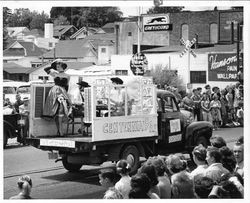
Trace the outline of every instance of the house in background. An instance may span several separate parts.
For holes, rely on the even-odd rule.
[[[42,55],[44,61],[52,61],[56,58],[59,58],[65,61],[85,62],[97,63],[97,59],[98,60],[96,51],[94,50],[92,46],[88,45],[85,40],[60,40],[54,49]]]
[[[25,33],[27,33],[31,31],[26,27],[7,27],[8,34],[10,38],[12,38],[16,40],[23,40],[23,39],[25,35]]]
[[[115,42],[115,35],[113,34],[96,34],[85,37],[85,39],[79,40],[60,40],[54,49],[44,54],[43,53],[43,57],[44,61],[51,61],[55,59],[56,58],[60,58],[66,61],[67,61],[90,62],[96,64],[105,64],[110,63],[111,55],[114,54]]]
[[[57,25],[59,26],[54,26],[53,31],[53,37],[58,39],[61,40],[69,40],[71,35],[72,35],[79,30],[74,26],[72,25]]]
[[[83,27],[77,31],[72,35],[71,34],[70,39],[80,40],[86,38],[86,37],[91,35],[96,34],[96,33],[98,30],[98,28],[90,27]]]
[[[28,70],[29,72],[31,68],[24,67],[13,62],[9,62],[11,63],[3,63],[3,79],[5,79],[17,81],[25,81],[25,82],[29,81],[29,75]]]
[[[25,67],[30,67],[31,69],[31,61],[38,59],[44,52],[45,51],[38,47],[32,42],[16,41],[15,42],[11,44],[8,48],[3,51],[3,63],[15,62],[15,63]]]
[[[114,33],[115,31],[115,23],[108,23],[104,25],[101,29],[106,33]]]

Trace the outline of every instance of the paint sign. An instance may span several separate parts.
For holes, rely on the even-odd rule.
[[[144,75],[144,74],[148,67],[148,61],[146,57],[143,53],[137,53],[133,55],[130,61],[130,65],[131,71],[132,71],[134,75]]]
[[[93,132],[92,141],[114,140],[121,139],[133,138],[148,137],[158,136],[157,129],[157,116],[155,113],[155,115],[133,116],[126,116],[128,117],[122,116],[113,117],[102,119],[98,118],[94,119],[93,128]]]
[[[47,146],[60,147],[71,148],[75,148],[75,141],[66,140],[62,140],[46,139],[40,139],[40,145],[43,146]]]
[[[180,120],[181,119],[172,119],[174,120],[170,120],[170,133],[173,133],[181,131]]]
[[[237,81],[237,57],[236,53],[214,53],[212,54],[208,54],[208,81],[225,81],[223,82],[230,81]]]
[[[143,24],[144,32],[157,31],[169,31],[173,29],[173,27],[171,23],[170,25],[169,15],[163,15],[159,16],[144,16],[143,19]]]
[[[169,143],[171,143],[178,142],[182,140],[182,134],[179,134],[175,135],[169,136]]]

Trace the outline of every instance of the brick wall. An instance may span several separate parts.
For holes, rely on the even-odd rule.
[[[144,32],[140,33],[141,45],[152,45],[159,46],[176,45],[180,45],[181,29],[183,24],[188,24],[188,32],[189,40],[192,40],[195,36],[195,34],[198,34],[198,39],[199,43],[211,43],[210,34],[210,25],[213,23],[217,24],[219,30],[218,35],[221,41],[230,41],[231,37],[231,30],[227,28],[231,25],[231,21],[239,22],[243,22],[243,12],[239,11],[200,11],[193,12],[189,11],[185,11],[178,13],[169,13],[170,23],[174,25],[172,31],[150,32]],[[132,54],[132,50],[133,44],[137,44],[137,22],[120,22],[119,25],[118,44],[119,54]],[[132,36],[128,36],[128,32],[132,32]],[[235,25],[235,39],[236,37],[236,27]]]

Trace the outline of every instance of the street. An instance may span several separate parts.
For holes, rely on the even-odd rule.
[[[111,163],[105,163],[101,166],[83,166],[80,172],[76,173],[69,173],[65,170],[60,162],[55,163],[54,160],[49,160],[47,151],[42,151],[30,146],[22,146],[12,141],[4,151],[4,199],[8,199],[12,196],[18,193],[18,189],[16,183],[19,176],[23,174],[27,174],[31,177],[33,182],[32,197],[36,199],[102,199],[105,190],[99,185],[98,172],[101,167],[110,166]],[[237,138],[243,135],[243,128],[239,127],[237,128],[224,128],[213,132],[213,135],[220,135],[226,140],[230,149]]]

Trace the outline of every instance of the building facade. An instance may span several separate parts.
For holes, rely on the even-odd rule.
[[[197,38],[199,44],[206,44],[229,43],[237,39],[237,23],[243,24],[243,10],[229,10],[221,11],[215,10],[217,11],[198,11],[194,12],[190,11],[185,11],[177,13],[158,14],[150,15],[141,15],[139,29],[137,21],[128,22],[126,21],[116,23],[115,28],[116,39],[117,43],[116,48],[116,54],[126,55],[127,54],[133,54],[137,52],[136,48],[138,43],[138,30],[139,30],[139,42],[142,50],[163,46],[180,45],[180,39],[189,40],[191,41],[193,38]],[[242,30],[241,32],[241,40],[242,38]]]

